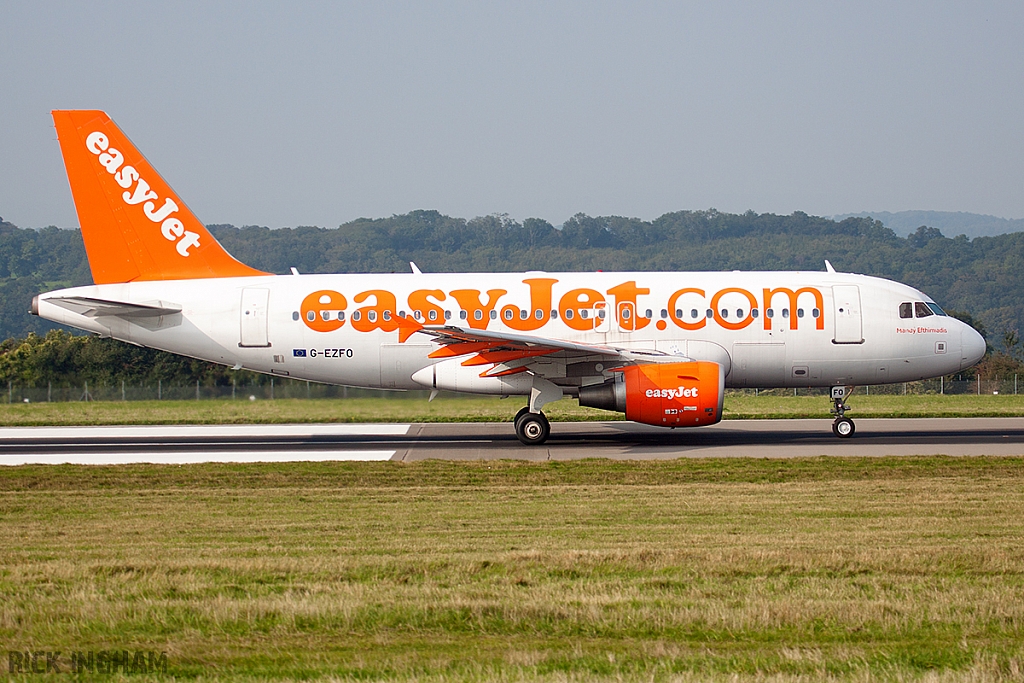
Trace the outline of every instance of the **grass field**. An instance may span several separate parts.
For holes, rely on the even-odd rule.
[[[1015,681],[1024,677],[1024,458],[819,458],[780,462],[754,459],[559,463],[347,463],[110,467],[32,466],[0,469],[0,641],[7,650],[166,650],[170,675],[183,679],[481,680],[794,681],[842,680]]]
[[[384,398],[237,400],[28,403],[0,404],[0,426],[34,425],[136,424],[195,424],[341,422],[387,422],[510,421],[526,400],[520,396],[504,400],[493,397],[442,397],[430,403],[424,397]],[[881,395],[859,396],[850,399],[852,417],[1024,416],[1024,395]],[[829,400],[823,396],[777,396],[734,393],[726,396],[724,419],[829,417]],[[546,406],[545,412],[552,421],[622,419],[622,414],[581,407],[573,400],[566,399]]]

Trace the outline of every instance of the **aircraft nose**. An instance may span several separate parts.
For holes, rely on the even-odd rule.
[[[960,369],[965,369],[974,365],[980,361],[986,352],[986,344],[984,338],[974,329],[970,326],[964,323],[961,330],[961,342],[962,356]]]

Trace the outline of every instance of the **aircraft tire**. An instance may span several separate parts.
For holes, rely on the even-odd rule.
[[[529,407],[527,406],[521,409],[515,416],[513,421],[518,430],[518,424],[521,418],[526,415],[530,413]]]
[[[543,444],[547,439],[550,433],[550,425],[546,417],[541,413],[530,413],[528,412],[516,420],[516,436],[524,445],[531,446],[535,446]]]
[[[850,418],[842,417],[835,420],[832,427],[833,433],[840,438],[851,438],[855,432],[855,424]]]

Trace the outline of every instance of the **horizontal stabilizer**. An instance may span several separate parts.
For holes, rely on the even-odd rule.
[[[123,318],[149,318],[175,314],[181,312],[181,306],[160,301],[144,303],[130,303],[86,297],[49,297],[46,301],[77,314],[92,318],[104,316],[113,316]]]

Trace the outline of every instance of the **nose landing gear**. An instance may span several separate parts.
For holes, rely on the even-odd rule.
[[[850,438],[855,432],[855,424],[851,419],[845,416],[845,412],[850,408],[845,402],[845,397],[852,393],[853,387],[837,386],[831,388],[831,398],[833,402],[833,407],[830,412],[836,416],[832,428],[833,433],[840,438]]]

